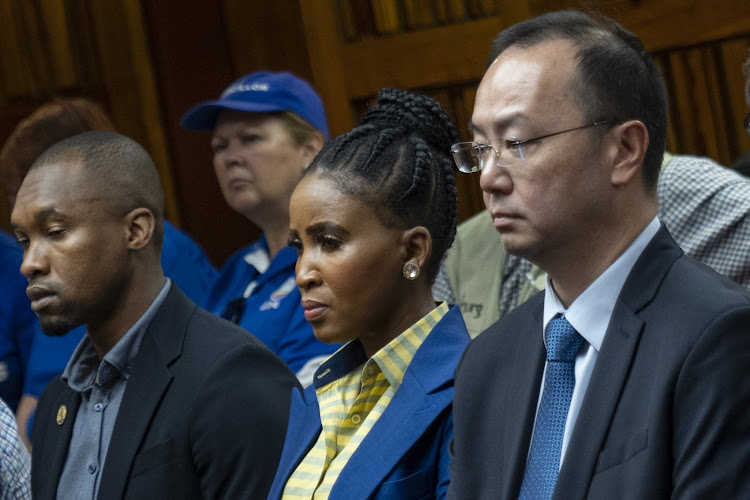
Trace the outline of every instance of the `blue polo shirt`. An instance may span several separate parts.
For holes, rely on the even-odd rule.
[[[20,273],[23,251],[14,238],[0,230],[0,396],[14,412],[22,393],[24,376],[27,370],[33,333],[37,319],[30,306],[30,302],[26,294],[27,281]]]
[[[208,310],[238,324],[260,339],[295,372],[303,385],[309,384],[315,369],[326,357],[334,352],[341,345],[328,345],[316,339],[310,325],[304,318],[304,311],[301,305],[301,296],[295,280],[296,251],[289,247],[283,247],[271,261],[266,240],[263,235],[258,241],[234,253],[223,266],[208,301]]]
[[[199,306],[204,307],[210,290],[218,274],[213,266],[199,245],[187,235],[165,220],[161,260],[165,276],[169,278],[189,297]],[[80,326],[60,337],[51,337],[43,334],[37,326],[34,332],[28,372],[25,380],[24,393],[38,398],[51,380],[63,371],[70,357],[85,333],[85,326]]]

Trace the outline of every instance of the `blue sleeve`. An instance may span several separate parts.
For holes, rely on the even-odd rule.
[[[174,282],[190,298],[200,307],[206,307],[210,291],[218,275],[216,270],[200,246],[186,234],[181,231],[165,220],[164,225],[164,237],[161,257],[164,274]]]
[[[74,350],[85,334],[85,326],[80,326],[62,336],[56,337],[46,336],[37,326],[34,330],[28,367],[23,392],[34,397],[39,398],[49,382],[62,372]]]
[[[14,412],[22,393],[23,383],[30,353],[33,330],[38,321],[30,306],[30,302],[26,294],[27,280],[19,273],[22,260],[22,251],[14,239],[4,233],[0,233],[0,291],[0,395]]]

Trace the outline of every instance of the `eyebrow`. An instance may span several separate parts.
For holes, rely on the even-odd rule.
[[[324,221],[317,223],[313,224],[305,229],[305,233],[311,236],[319,232],[324,231],[336,231],[344,234],[349,236],[350,232],[340,225],[330,221]]]
[[[492,129],[495,130],[506,128],[516,123],[525,123],[529,122],[529,117],[526,115],[519,112],[516,112],[499,119],[492,123]],[[481,127],[477,125],[471,120],[468,125],[469,130],[473,133],[478,133],[486,136],[487,135]]]
[[[34,214],[33,218],[35,222],[43,221],[43,220],[54,217],[59,218],[66,218],[66,215],[53,207],[48,207],[40,210]],[[15,231],[21,231],[20,227],[11,222],[11,228]]]

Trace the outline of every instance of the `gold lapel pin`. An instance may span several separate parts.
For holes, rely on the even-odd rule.
[[[65,405],[61,405],[58,410],[57,414],[56,419],[57,424],[61,426],[65,422],[67,414],[67,408]]]

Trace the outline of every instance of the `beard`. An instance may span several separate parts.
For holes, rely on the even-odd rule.
[[[46,335],[52,337],[59,337],[64,335],[73,329],[83,324],[85,320],[80,312],[76,313],[76,308],[67,303],[58,307],[57,310],[46,310],[47,314],[42,311],[42,314],[38,314],[40,322],[40,329]]]
[[[64,335],[81,324],[80,322],[75,322],[68,318],[40,318],[40,328],[45,335],[52,337],[59,337]]]

